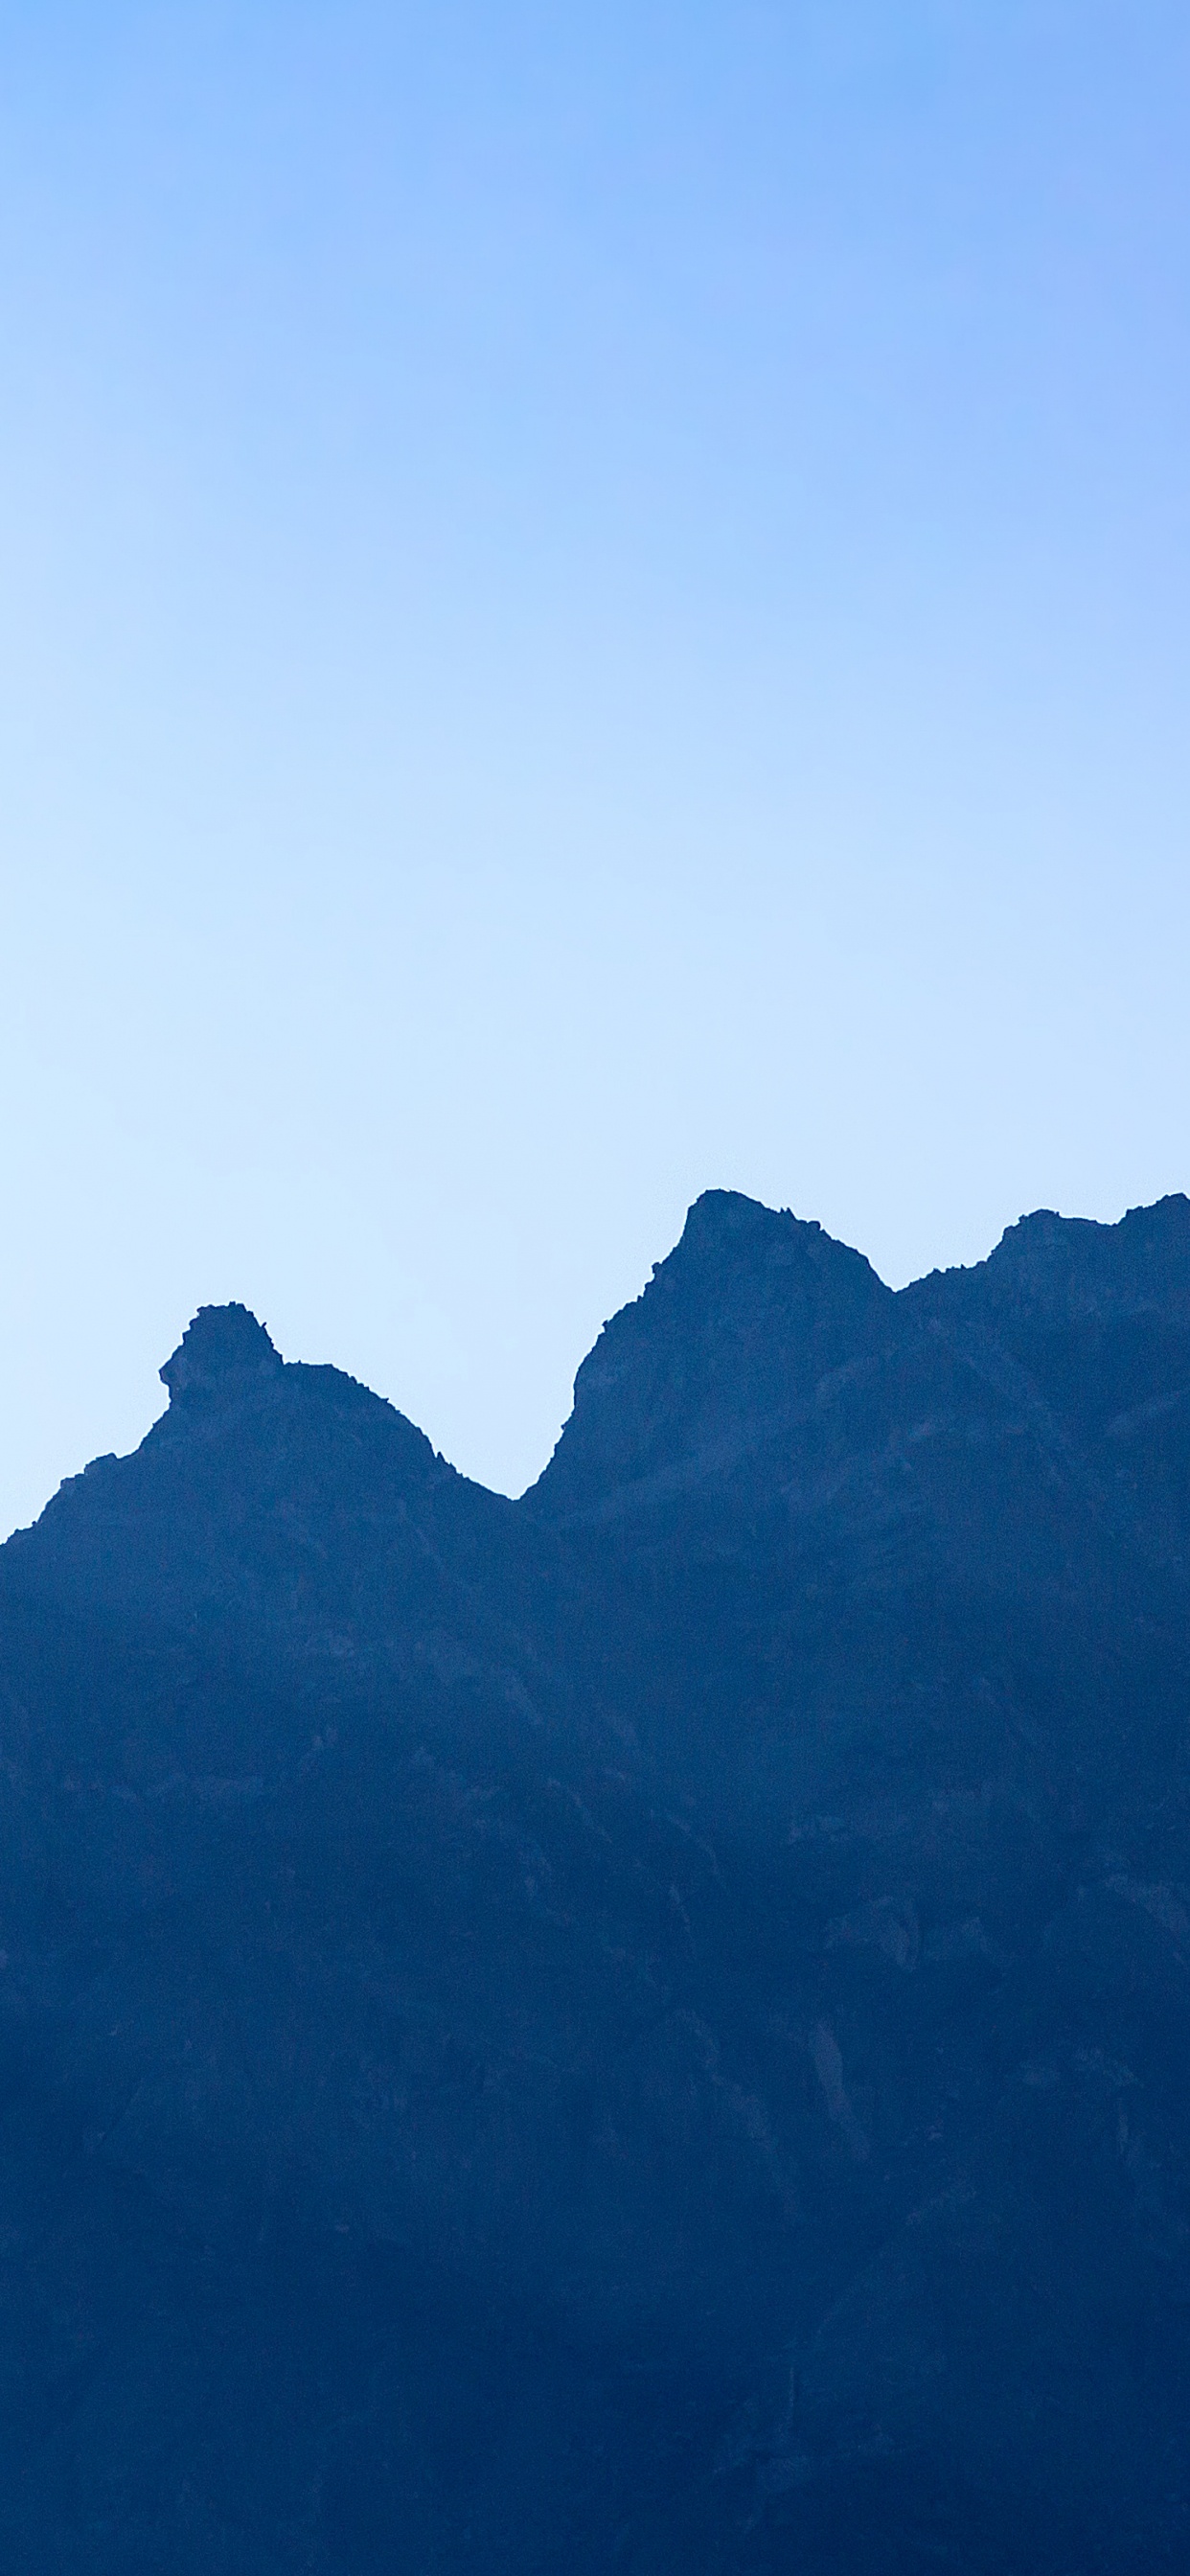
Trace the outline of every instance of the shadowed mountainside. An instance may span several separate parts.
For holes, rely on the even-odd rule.
[[[461,1479],[397,1411],[333,1369],[286,1364],[244,1308],[202,1309],[164,1370],[170,1406],[132,1458],[97,1460],[0,1552],[0,2457],[0,2563],[15,2576],[292,2576],[555,2576],[798,2576],[1109,2575],[1190,2565],[1190,2027],[1190,1585],[1190,1202],[1172,1197],[1109,1228],[1039,1213],[1011,1229],[987,1262],[893,1292],[819,1228],[716,1191],[692,1208],[681,1242],[584,1361],[555,1458],[517,1505]]]

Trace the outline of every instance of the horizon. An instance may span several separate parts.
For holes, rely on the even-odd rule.
[[[195,1306],[175,1345],[157,1369],[158,1381],[166,1385],[166,1398],[128,1450],[99,1452],[65,1473],[59,1484],[71,1482],[91,1465],[134,1456],[149,1432],[168,1410],[172,1397],[165,1374],[189,1333],[205,1317],[231,1311],[244,1315],[262,1331],[282,1365],[328,1367],[397,1412],[428,1440],[432,1435],[392,1396],[340,1366],[334,1359],[299,1357],[282,1348],[274,1336],[267,1318],[259,1315],[243,1299],[231,1298]],[[792,1218],[794,1222],[824,1235],[841,1249],[859,1252],[880,1281],[896,1297],[923,1281],[943,1275],[936,1269],[894,1286],[882,1278],[859,1245],[845,1245],[841,1238],[832,1235],[814,1218],[799,1217],[794,1209],[773,1207],[744,1193],[712,1184],[691,1201],[682,1230],[668,1252],[655,1261],[638,1291],[624,1302],[627,1307],[639,1302],[657,1271],[680,1250],[689,1218],[706,1199],[738,1199],[768,1215]],[[1088,1218],[1046,1208],[1025,1211],[1006,1226],[988,1252],[969,1264],[956,1264],[952,1268],[977,1270],[986,1266],[1010,1235],[1042,1218],[1051,1218],[1059,1225],[1093,1229],[1100,1233],[1114,1233],[1132,1218],[1152,1214],[1171,1203],[1190,1204],[1186,1192],[1172,1191],[1153,1202],[1139,1203],[1124,1210],[1117,1220]],[[556,1450],[558,1440],[516,1494],[508,1494],[507,1489],[472,1476],[433,1441],[434,1452],[447,1465],[482,1490],[515,1501],[524,1500],[544,1472]],[[28,1522],[0,1532],[0,1545],[34,1524],[54,1497],[52,1492]],[[615,1314],[605,1319],[588,1350],[575,1362],[575,1377],[601,1335],[615,1319]],[[569,1409],[558,1429],[559,1440],[571,1417]]]

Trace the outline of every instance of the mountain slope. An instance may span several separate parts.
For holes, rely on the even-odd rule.
[[[540,1483],[516,1506],[466,1483],[394,1410],[334,1371],[287,1365],[243,1308],[203,1310],[164,1371],[171,1404],[133,1459],[99,1461],[0,1553],[0,2136],[7,2378],[0,2380],[0,2559],[15,2571],[471,2571],[710,2576],[1181,2569],[1190,2560],[1190,2455],[1182,2401],[1190,2355],[1190,1813],[1187,1809],[1190,1209],[1177,1199],[1103,1229],[1043,1215],[1021,1222],[985,1264],[890,1293],[855,1252],[729,1192],[706,1195],[676,1249],[579,1370],[574,1414]]]

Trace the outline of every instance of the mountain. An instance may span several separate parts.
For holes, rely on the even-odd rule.
[[[1107,1228],[1040,1212],[1010,1229],[988,1261],[889,1292],[861,1256],[790,1215],[710,1191],[639,1299],[611,1321],[577,1375],[573,1414],[539,1483],[515,1505],[461,1478],[400,1413],[334,1369],[289,1364],[242,1306],[200,1310],[163,1373],[170,1404],[133,1457],[98,1459],[0,1552],[0,2563],[7,2576],[556,2576],[933,2576],[1129,2576],[1190,2567],[1190,1202],[1173,1197]]]

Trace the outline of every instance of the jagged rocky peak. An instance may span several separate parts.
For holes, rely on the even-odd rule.
[[[1150,1206],[1133,1208],[1116,1225],[1063,1216],[1052,1210],[1036,1210],[1009,1227],[985,1263],[931,1275],[903,1293],[907,1302],[933,1311],[986,1314],[989,1321],[1013,1316],[1042,1325],[1100,1321],[1154,1313],[1181,1324],[1190,1324],[1190,1198],[1176,1192]]]
[[[810,1358],[810,1343],[824,1330],[829,1334],[888,1303],[891,1295],[863,1255],[831,1237],[816,1220],[800,1220],[787,1209],[776,1211],[736,1191],[708,1190],[691,1205],[679,1243],[665,1261],[657,1265],[642,1299],[623,1313],[638,1313],[651,1298],[653,1312],[675,1297],[692,1318],[696,1313],[711,1335],[773,1320],[787,1322]]]
[[[655,1270],[641,1297],[612,1317],[576,1377],[573,1412],[536,1492],[544,1503],[580,1507],[621,1483],[653,1475],[787,1409],[827,1374],[866,1347],[893,1297],[862,1255],[832,1238],[819,1226],[731,1191],[710,1190],[693,1203],[677,1247]]]
[[[1179,1311],[1190,1320],[1190,1199],[1177,1192],[1151,1206],[1132,1209],[1115,1225],[1062,1217],[1047,1209],[1032,1213],[1007,1230],[988,1261],[989,1275],[1023,1304],[1076,1317],[1146,1310]]]
[[[266,1329],[244,1304],[232,1303],[200,1307],[178,1347],[159,1372],[169,1392],[171,1404],[187,1410],[205,1409],[244,1399],[280,1376],[284,1364]]]

